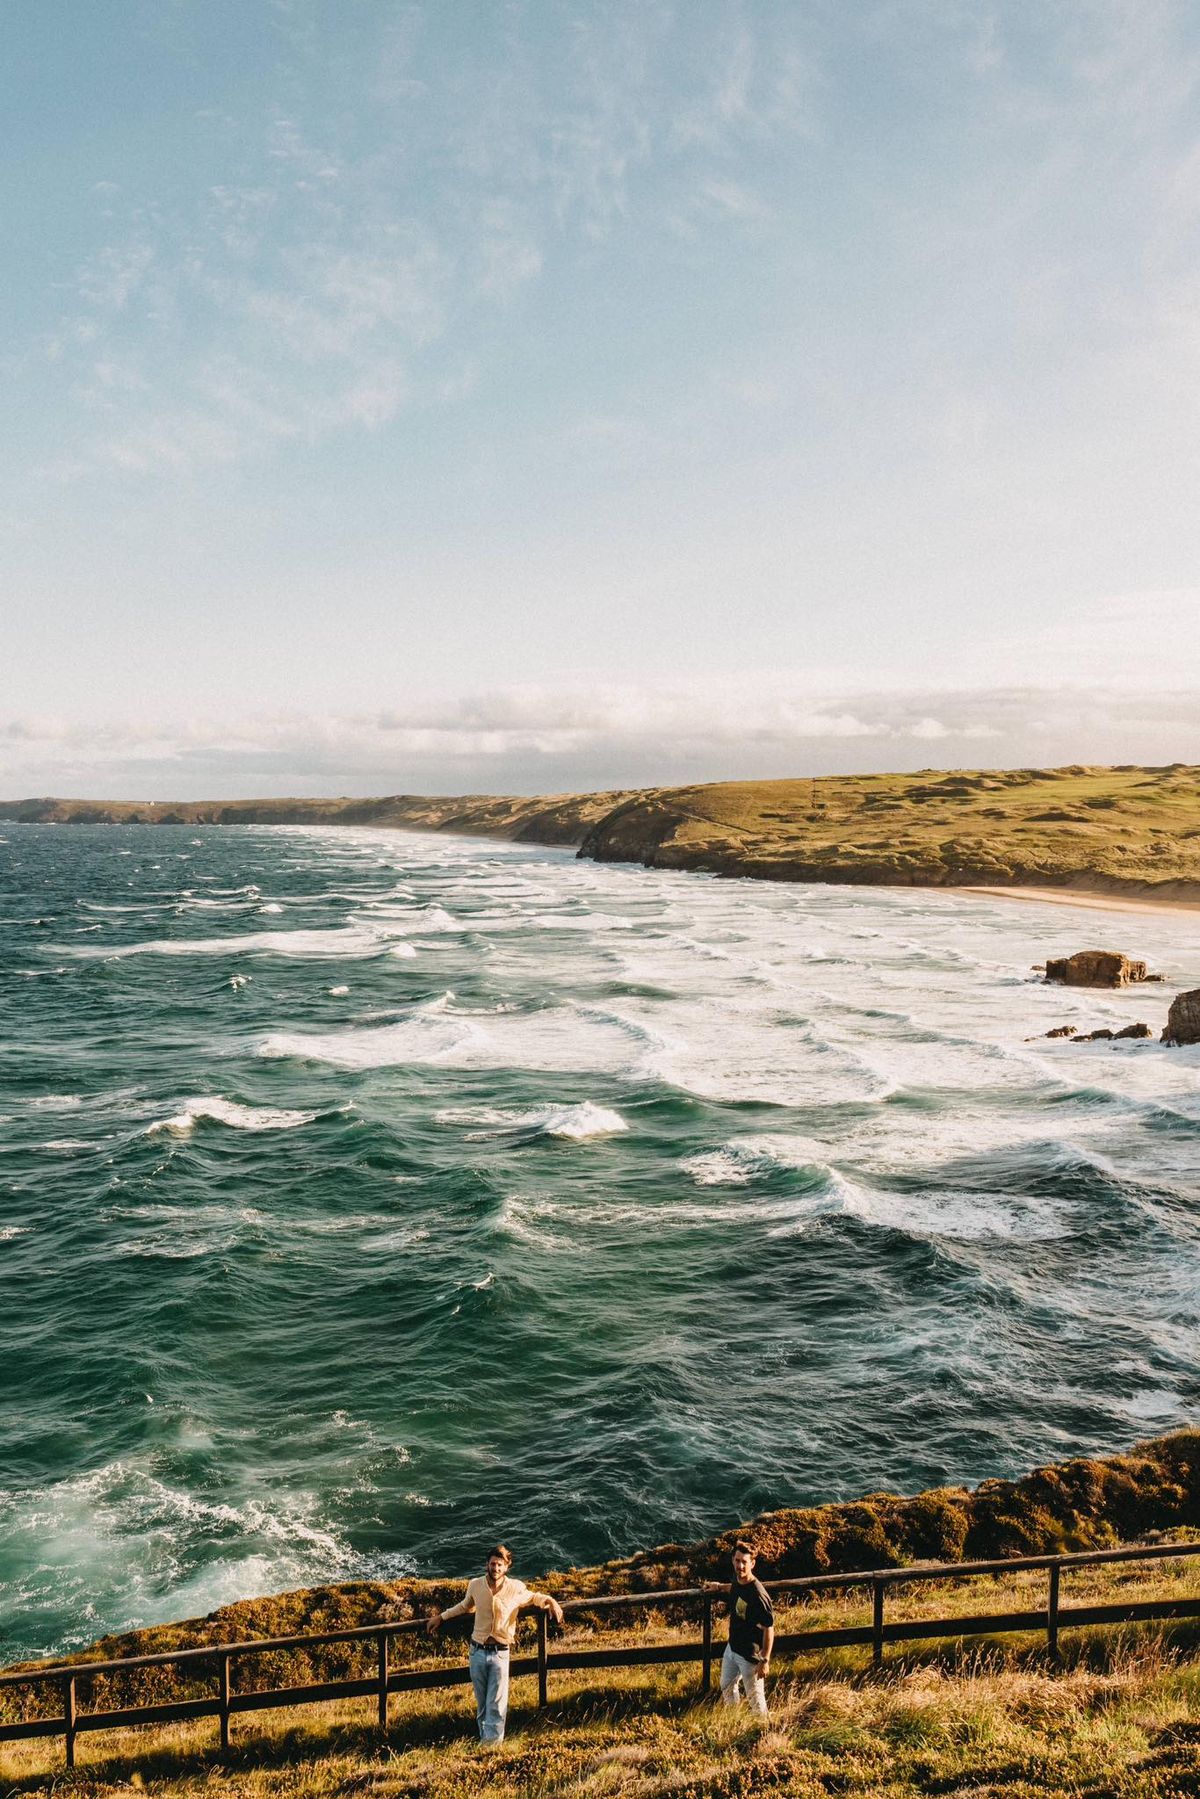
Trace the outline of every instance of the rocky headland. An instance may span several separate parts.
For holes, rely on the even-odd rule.
[[[1137,766],[933,772],[740,782],[545,796],[425,796],[144,803],[46,799],[0,802],[0,818],[29,823],[256,824],[332,824],[459,832],[576,848],[583,858],[757,879],[1005,890],[1116,896],[1143,902],[1200,905],[1200,767],[1176,764],[1155,768]]]

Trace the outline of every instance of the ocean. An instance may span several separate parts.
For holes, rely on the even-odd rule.
[[[1200,914],[1119,915],[937,892],[777,885],[588,864],[559,849],[353,829],[0,826],[0,1276],[0,1655],[63,1652],[108,1631],[205,1612],[232,1599],[330,1580],[473,1572],[491,1540],[510,1541],[526,1575],[701,1535],[767,1508],[1019,1473],[1047,1458],[1107,1452],[1195,1419],[1200,1395],[1200,1051],[1028,1039],[1059,1024],[1161,1027],[1172,992],[1200,984]],[[1046,988],[1031,965],[1094,944],[1148,957],[1166,984],[1112,994]]]

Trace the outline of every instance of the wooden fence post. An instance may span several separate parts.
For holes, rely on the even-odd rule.
[[[705,1594],[704,1601],[702,1623],[702,1643],[703,1647],[702,1668],[702,1692],[707,1693],[711,1690],[712,1678],[712,1644],[713,1604],[711,1595]]]
[[[545,1610],[539,1609],[537,1613],[537,1663],[538,1685],[538,1706],[543,1709],[547,1704],[548,1670],[547,1663],[547,1614]]]
[[[378,1707],[378,1728],[381,1734],[386,1736],[388,1728],[389,1639],[387,1631],[380,1631],[377,1641]]]
[[[67,1768],[72,1769],[76,1766],[76,1724],[77,1716],[76,1693],[76,1675],[70,1674],[64,1681],[65,1752]]]
[[[222,1755],[228,1753],[230,1745],[230,1693],[231,1689],[230,1672],[231,1657],[227,1653],[220,1656],[219,1663],[219,1701],[220,1747]]]
[[[1054,1658],[1058,1657],[1060,1565],[1054,1562],[1049,1569],[1049,1585],[1047,1609],[1047,1639],[1049,1655]]]
[[[871,1582],[873,1607],[872,1630],[872,1666],[877,1669],[882,1666],[884,1641],[883,1636],[884,1604],[885,1583],[880,1579],[876,1579]]]

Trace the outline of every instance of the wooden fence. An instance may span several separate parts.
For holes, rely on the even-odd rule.
[[[388,1700],[392,1693],[456,1686],[470,1680],[466,1665],[396,1670],[389,1665],[392,1640],[425,1629],[423,1620],[408,1620],[323,1633],[213,1645],[116,1660],[39,1665],[0,1676],[0,1689],[56,1685],[62,1696],[62,1714],[0,1724],[0,1742],[63,1735],[67,1765],[73,1767],[79,1733],[214,1717],[219,1720],[221,1749],[229,1749],[231,1718],[242,1713],[354,1698],[376,1698],[379,1730],[388,1729]],[[1044,1631],[1049,1652],[1056,1656],[1062,1628],[1200,1618],[1200,1596],[1119,1604],[1063,1606],[1060,1598],[1062,1575],[1070,1570],[1115,1563],[1184,1558],[1200,1555],[1200,1541],[1061,1555],[921,1565],[763,1582],[774,1593],[798,1593],[865,1588],[871,1593],[872,1623],[776,1635],[776,1653],[796,1653],[859,1645],[871,1648],[873,1666],[880,1667],[887,1643]],[[537,1675],[539,1708],[546,1706],[551,1672],[700,1661],[702,1691],[710,1691],[714,1658],[713,1609],[722,1596],[699,1588],[621,1594],[565,1601],[564,1612],[590,1614],[622,1608],[698,1605],[701,1628],[700,1640],[622,1647],[549,1649],[546,1613],[538,1611],[536,1655],[512,1658],[511,1676]],[[1044,1569],[1048,1575],[1046,1603],[1039,1609],[888,1621],[884,1611],[888,1590],[921,1582],[958,1580]],[[236,1692],[232,1674],[234,1662],[273,1651],[303,1650],[354,1642],[375,1643],[376,1667],[374,1675],[280,1688]],[[204,1663],[214,1668],[215,1691],[207,1695],[111,1710],[80,1710],[78,1685],[95,1677],[170,1665],[186,1669]]]

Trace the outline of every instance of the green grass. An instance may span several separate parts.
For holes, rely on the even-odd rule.
[[[583,854],[601,859],[763,878],[878,884],[1063,886],[1196,902],[1200,897],[1200,768],[1175,764],[1160,768],[1073,766],[1055,769],[937,771],[727,783],[536,797],[492,796],[438,797],[403,795],[372,799],[143,803],[43,799],[0,803],[0,816],[47,822],[340,823],[490,834],[549,844],[583,844]]]
[[[649,791],[617,807],[589,831],[583,852],[605,860],[638,860],[654,866],[773,878],[921,885],[1057,885],[1189,899],[1200,897],[1200,768],[1174,764],[1164,768],[1075,766],[1051,770],[967,771],[731,783]]]
[[[515,1681],[508,1743],[497,1752],[476,1745],[468,1689],[394,1696],[387,1742],[376,1736],[373,1703],[362,1701],[237,1717],[229,1756],[215,1748],[216,1722],[82,1737],[76,1773],[63,1769],[61,1742],[14,1745],[0,1751],[0,1794],[114,1794],[140,1790],[185,1799],[285,1799],[355,1793],[439,1799],[489,1793],[743,1799],[757,1793],[875,1795],[1060,1794],[1174,1796],[1200,1790],[1200,1625],[1166,1631],[1132,1627],[1063,1632],[1061,1663],[1050,1664],[1040,1634],[889,1650],[883,1671],[873,1675],[860,1648],[775,1663],[767,1727],[699,1697],[697,1665],[552,1673],[549,1708],[537,1714],[533,1680]],[[889,1598],[889,1617],[1037,1608],[1045,1599],[1045,1575],[1037,1571],[911,1587]],[[1063,1604],[1178,1596],[1200,1590],[1200,1565],[1183,1560],[1153,1567],[1119,1564],[1072,1572],[1064,1578]],[[861,1594],[795,1604],[779,1615],[780,1632],[867,1621]],[[645,1642],[695,1640],[695,1626],[651,1616],[635,1628]],[[602,1641],[603,1633],[574,1622],[561,1645]],[[437,1652],[461,1662],[461,1643]],[[605,1633],[629,1642],[631,1629]]]
[[[326,1799],[335,1794],[393,1795],[407,1799],[464,1799],[476,1795],[629,1795],[631,1799],[742,1799],[759,1794],[899,1796],[904,1795],[1153,1795],[1158,1799],[1200,1793],[1200,1666],[1190,1659],[1196,1643],[1149,1633],[1103,1638],[1093,1631],[1067,1648],[1068,1664],[1054,1669],[1031,1643],[973,1645],[936,1655],[892,1657],[878,1676],[847,1666],[845,1657],[777,1665],[766,1726],[698,1696],[695,1668],[665,1668],[554,1676],[547,1712],[536,1714],[532,1681],[515,1682],[508,1740],[500,1750],[482,1750],[475,1740],[468,1691],[396,1697],[386,1742],[375,1734],[372,1706],[358,1701],[240,1719],[227,1757],[214,1747],[214,1724],[84,1737],[74,1775],[62,1768],[61,1745],[30,1745],[0,1753],[0,1794],[105,1796],[140,1791],[181,1799]]]

